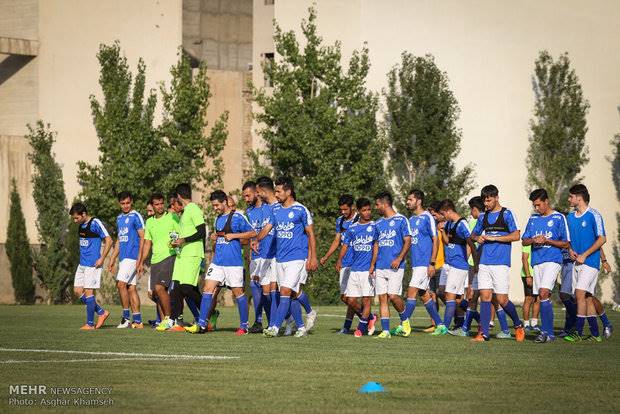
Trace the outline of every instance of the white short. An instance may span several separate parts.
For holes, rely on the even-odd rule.
[[[468,279],[469,269],[465,270],[454,267],[450,267],[448,271],[446,287],[445,292],[454,294],[459,295],[463,295]]]
[[[375,289],[377,295],[388,294],[392,294],[401,295],[402,291],[402,281],[404,274],[404,269],[399,269],[395,270],[391,269],[376,269],[376,276]]]
[[[346,295],[348,282],[350,275],[351,271],[350,267],[342,267],[339,274],[339,278],[340,294],[342,295]]]
[[[136,270],[136,260],[126,258],[120,261],[116,278],[117,282],[118,281],[124,282],[129,285],[137,285],[138,281]]]
[[[244,287],[244,268],[241,266],[221,266],[211,263],[206,273],[205,279],[217,281],[221,284],[233,288],[240,287]]]
[[[547,289],[550,291],[552,291],[555,285],[557,277],[561,270],[561,265],[557,263],[551,262],[546,262],[533,266],[534,273],[533,278],[533,294],[538,295],[541,288]]]
[[[573,290],[574,283],[574,262],[570,262],[562,264],[561,277],[561,281],[560,292],[565,294],[574,295],[574,288]]]
[[[75,275],[74,280],[74,287],[82,287],[86,289],[96,289],[100,288],[101,277],[103,268],[98,268],[86,266],[78,265]]]
[[[428,276],[428,267],[424,266],[418,266],[412,268],[412,274],[409,286],[415,288],[422,290],[428,290],[429,288],[430,279]]]
[[[348,282],[345,293],[346,296],[355,298],[360,297],[375,297],[375,279],[370,276],[368,271],[351,271],[348,276]]]
[[[438,286],[445,286],[447,282],[447,275],[450,268],[451,267],[447,264],[444,264],[441,269],[439,277],[439,282]]]
[[[306,282],[307,277],[306,264],[306,260],[292,260],[294,261],[282,262],[275,262],[276,273],[279,286],[289,288],[295,292],[299,292],[300,286]]]
[[[574,265],[574,289],[577,290],[577,289],[586,291],[595,296],[595,291],[597,283],[598,278],[599,270],[583,264],[579,265]]]
[[[266,286],[273,282],[276,283],[275,267],[274,263],[275,259],[258,258],[251,261],[249,268],[251,276],[259,276],[259,281],[261,286]]]
[[[469,283],[471,288],[475,291],[479,290],[478,285],[478,276],[477,272],[474,272],[473,267],[470,267],[469,274]]]
[[[510,267],[506,265],[484,265],[479,265],[478,280],[478,286],[479,290],[493,290],[495,294],[509,294],[509,273]]]

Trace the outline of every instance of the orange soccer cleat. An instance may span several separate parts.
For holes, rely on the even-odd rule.
[[[97,329],[101,328],[104,324],[107,318],[109,317],[110,313],[109,311],[105,310],[103,314],[98,316],[97,321],[95,327],[95,329]]]
[[[522,327],[515,328],[515,338],[517,342],[523,342],[525,339],[525,331],[523,327],[521,326]]]

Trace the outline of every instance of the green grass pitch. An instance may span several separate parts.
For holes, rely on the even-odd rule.
[[[2,393],[0,412],[83,412],[86,408],[73,406],[51,408],[38,405],[20,408],[9,405],[9,397],[26,397],[9,395],[10,385],[81,386],[110,387],[113,406],[96,408],[98,412],[164,412],[169,409],[178,412],[346,413],[407,412],[620,412],[620,331],[604,342],[534,344],[529,337],[526,343],[497,339],[486,343],[472,343],[466,338],[434,337],[418,332],[407,338],[378,339],[335,335],[342,323],[343,307],[318,307],[318,323],[308,338],[265,338],[261,335],[233,336],[238,321],[235,307],[223,309],[218,332],[201,335],[178,333],[160,333],[148,328],[141,330],[115,329],[121,309],[112,306],[112,315],[104,329],[96,331],[78,331],[84,320],[84,307],[76,305],[61,306],[0,306],[0,386]],[[184,359],[143,355],[118,355],[6,351],[14,348],[27,349],[177,355],[207,355],[235,357],[231,359]],[[387,393],[359,395],[358,388],[369,380],[383,383]],[[415,311],[414,328],[426,325],[428,321],[423,308]],[[620,314],[608,311],[613,324],[620,327]],[[563,322],[564,313],[556,308],[556,326]],[[144,319],[152,318],[153,308],[147,306]],[[27,396],[37,401],[41,396]]]

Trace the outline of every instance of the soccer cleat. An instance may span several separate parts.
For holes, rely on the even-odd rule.
[[[583,338],[576,332],[573,333],[564,337],[563,339],[566,341],[576,343],[574,342],[579,342],[583,340]]]
[[[530,327],[529,325],[524,327],[525,333],[529,335],[530,334],[534,333],[534,330],[533,332],[531,325]]]
[[[306,320],[305,325],[306,331],[310,331],[312,329],[316,322],[317,316],[317,312],[313,309],[311,312],[306,315]]]
[[[375,325],[378,318],[376,314],[371,314],[369,319],[368,322],[368,335],[372,337],[375,331]]]
[[[185,327],[177,322],[172,327],[167,330],[170,332],[185,332]],[[186,328],[193,326],[191,325]]]
[[[391,338],[391,335],[389,331],[385,330],[384,330],[375,338],[378,339],[387,339]]]
[[[156,331],[161,332],[165,331],[173,327],[173,321],[169,318],[165,318],[161,323],[157,325],[156,330]]]
[[[613,330],[613,326],[611,325],[609,325],[605,327],[603,331],[603,336],[606,338],[604,339],[609,339],[612,335]]]
[[[126,328],[130,328],[130,321],[124,318],[122,318],[121,321],[117,327],[117,328],[121,329]]]
[[[531,331],[534,333],[538,333],[538,334],[542,333],[542,331],[538,325],[533,325],[535,326],[531,326]]]
[[[336,334],[341,335],[348,335],[352,332],[350,330],[343,328],[342,328],[337,332],[336,333]]]
[[[535,338],[534,342],[537,343],[546,343],[555,341],[555,336],[550,336],[547,334],[543,332],[542,332]]]
[[[402,331],[401,336],[405,337],[409,337],[411,333],[412,330],[411,325],[409,320],[408,319],[404,321],[403,320],[400,326],[402,327]]]
[[[441,324],[440,326],[439,324],[431,334],[433,336],[442,336],[447,334],[448,333],[448,329],[445,325]]]
[[[306,326],[299,328],[296,332],[294,336],[297,338],[305,337],[308,335]]]
[[[239,328],[235,333],[236,336],[241,336],[246,335],[248,334],[248,330],[244,328]]]
[[[143,323],[139,323],[133,322],[131,326],[132,329],[143,329],[144,327]]]
[[[512,336],[509,331],[507,332],[502,331],[498,333],[494,336],[498,339],[512,339]]]
[[[494,328],[495,324],[494,326],[494,321],[490,321],[489,325],[491,329]]]
[[[518,342],[523,342],[525,339],[525,332],[522,326],[515,328],[515,340]]]
[[[602,338],[599,334],[599,336],[593,336],[591,335],[584,339],[585,341],[594,342],[602,342]]]
[[[293,335],[294,331],[294,325],[295,325],[294,321],[292,317],[290,317],[286,322],[286,327],[283,336],[289,336]]]
[[[354,336],[357,337],[362,337],[363,335],[362,331],[360,329],[356,329],[354,333]]]
[[[188,327],[184,327],[185,332],[187,332],[193,334],[202,334],[207,332],[206,327],[200,326],[200,325],[195,323],[195,324],[192,325]]]
[[[263,328],[262,323],[256,322],[249,328],[248,332],[254,334],[262,333],[263,332]]]
[[[81,330],[94,330],[95,328],[94,326],[87,324],[83,325],[80,329]]]
[[[160,324],[155,320],[149,320],[147,321],[149,325],[153,328],[155,328]]]
[[[475,336],[475,337],[470,340],[473,342],[482,342],[489,341],[489,338],[480,333]]]
[[[397,326],[389,330],[390,335],[393,336],[399,336],[402,334],[403,330],[402,326],[400,325]]]
[[[209,321],[208,325],[210,326],[210,330],[208,331],[215,331],[217,328],[217,322],[218,318],[220,315],[220,311],[216,309],[215,309],[211,315],[209,319]]]
[[[469,333],[463,329],[462,328],[459,328],[455,329],[448,331],[449,334],[453,336],[468,337],[469,335]]]
[[[436,327],[434,326],[436,325],[430,325],[430,326],[424,329],[423,330],[424,333],[430,333],[434,332]]]
[[[98,316],[97,321],[95,327],[97,329],[101,328],[104,324],[107,318],[109,317],[110,313],[109,311],[105,310],[103,314]]]
[[[274,326],[268,328],[263,331],[263,335],[266,337],[277,337],[278,335],[279,330],[278,327]]]

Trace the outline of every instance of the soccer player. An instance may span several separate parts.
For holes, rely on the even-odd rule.
[[[150,284],[153,288],[157,302],[162,309],[162,321],[156,326],[156,331],[164,331],[173,327],[171,316],[171,305],[168,290],[171,284],[176,254],[176,250],[170,247],[172,233],[179,233],[179,217],[166,210],[165,198],[160,192],[151,194],[150,201],[155,214],[146,221],[145,230],[145,239],[141,256],[142,260],[138,264],[137,269],[139,274],[142,274],[144,258],[148,257],[152,247]]]
[[[176,212],[182,211],[179,222],[179,233],[170,243],[171,247],[177,250],[172,276],[171,301],[171,319],[175,322],[170,331],[181,332],[185,330],[181,322],[184,298],[191,298],[195,305],[201,303],[201,295],[197,288],[201,266],[204,256],[204,240],[206,236],[206,228],[203,213],[199,206],[192,202],[191,185],[183,183],[176,186],[175,191],[175,199],[172,205]]]
[[[522,247],[522,264],[521,277],[524,289],[524,301],[522,306],[524,327],[526,334],[531,332],[540,333],[540,329],[538,326],[538,318],[540,306],[540,302],[538,300],[538,294],[534,293],[533,288],[533,280],[534,270],[531,264],[531,245],[527,245]]]
[[[498,188],[493,185],[488,185],[482,188],[481,193],[486,211],[481,214],[471,236],[472,240],[478,242],[481,246],[481,254],[479,262],[478,285],[480,292],[480,322],[482,332],[472,340],[476,342],[488,341],[491,317],[492,297],[494,293],[499,304],[513,321],[515,329],[515,339],[521,343],[525,338],[525,333],[514,304],[508,299],[509,287],[509,273],[511,261],[511,243],[520,239],[520,232],[517,227],[515,218],[512,211],[500,205]]]
[[[574,342],[582,340],[584,324],[587,316],[591,335],[590,339],[597,342],[601,341],[595,307],[593,301],[601,261],[600,256],[600,250],[606,239],[603,219],[599,212],[589,206],[590,197],[587,187],[582,184],[576,184],[569,189],[569,204],[574,210],[568,215],[568,224],[571,237],[569,254],[574,263],[574,293],[577,307],[576,332],[563,338],[567,341]]]
[[[275,183],[275,195],[280,204],[273,212],[273,226],[276,231],[276,270],[280,288],[280,302],[276,314],[272,319],[271,326],[263,333],[269,337],[277,336],[281,325],[290,310],[297,326],[296,337],[303,337],[307,335],[307,330],[301,315],[301,304],[299,300],[301,286],[306,280],[308,271],[316,271],[318,264],[316,253],[316,244],[312,216],[306,207],[295,201],[293,181],[288,177],[279,177]],[[265,227],[269,232],[271,224]],[[309,313],[307,319],[311,318]]]
[[[99,219],[89,216],[85,205],[79,202],[72,205],[69,211],[71,218],[78,226],[78,231],[80,250],[80,260],[74,278],[74,292],[86,306],[86,324],[82,326],[80,330],[91,330],[100,328],[108,317],[110,313],[98,304],[94,295],[100,284],[104,261],[112,246],[112,239]],[[94,317],[96,312],[98,316],[95,324]],[[103,252],[101,248],[102,239],[104,241]]]
[[[610,338],[613,331],[613,327],[606,315],[605,309],[600,301],[597,297],[593,296],[592,301],[596,311],[604,327],[603,334],[606,339]],[[604,272],[607,274],[611,273],[612,269],[607,260],[604,252],[602,248],[600,250],[601,262],[601,266]]]
[[[354,333],[354,337],[361,337],[365,335],[373,336],[376,316],[371,315],[371,302],[375,294],[375,267],[378,251],[378,234],[375,224],[371,220],[372,214],[371,201],[365,198],[361,198],[355,203],[360,216],[359,220],[351,224],[345,232],[342,247],[336,265],[338,271],[342,270],[344,260],[350,250],[349,258],[350,272],[347,276],[348,279],[344,295],[353,308],[359,307],[358,298],[362,299],[362,308],[358,326]]]
[[[411,230],[407,218],[401,214],[396,213],[392,204],[392,195],[388,192],[383,192],[375,195],[375,207],[382,216],[376,223],[376,227],[379,234],[379,244],[378,258],[376,264],[376,277],[375,292],[379,297],[382,332],[377,338],[386,339],[391,337],[390,330],[390,319],[389,300],[400,315],[401,323],[409,318],[405,316],[405,306],[401,297],[402,289],[402,281],[404,274],[405,257],[411,244]]]
[[[406,202],[406,206],[413,214],[409,219],[409,224],[411,231],[411,240],[410,257],[412,268],[412,274],[407,293],[407,300],[403,316],[405,318],[394,330],[394,335],[409,336],[412,330],[410,320],[417,304],[417,295],[419,294],[429,315],[436,326],[439,326],[442,322],[437,310],[437,306],[431,295],[429,288],[430,281],[438,277],[435,267],[439,241],[434,218],[424,207],[424,192],[418,189],[414,189],[409,192]]]
[[[210,200],[214,209],[218,214],[214,224],[217,238],[214,256],[212,262],[207,270],[200,309],[200,317],[198,322],[185,330],[191,333],[203,333],[207,331],[207,317],[212,304],[213,295],[220,284],[230,287],[237,301],[240,318],[240,325],[235,335],[240,336],[248,333],[248,302],[244,292],[244,271],[241,241],[250,239],[258,235],[246,217],[230,208],[227,202],[227,196],[224,191],[216,190],[210,194]]]
[[[117,218],[117,239],[109,266],[110,273],[114,273],[117,259],[119,259],[118,272],[116,277],[118,290],[123,310],[121,321],[116,328],[127,328],[142,329],[143,325],[140,310],[140,301],[137,290],[139,276],[136,271],[137,263],[141,261],[141,253],[144,240],[144,222],[142,216],[132,208],[133,202],[133,196],[127,191],[122,191],[117,197],[121,211]],[[132,321],[130,324],[130,306],[132,314]]]
[[[339,197],[338,203],[341,215],[336,220],[335,236],[327,252],[320,260],[320,264],[323,265],[327,262],[329,258],[339,247],[343,246],[344,234],[350,226],[360,219],[353,206],[354,202],[353,196],[348,194],[344,194]],[[343,328],[337,333],[342,334],[349,334],[354,315],[360,312],[359,304],[355,301],[349,301],[345,295],[350,271],[353,249],[347,249],[347,254],[343,257],[339,272],[340,297],[341,301],[347,305],[347,311]]]
[[[564,215],[552,209],[549,202],[547,191],[543,188],[532,191],[529,197],[536,212],[529,219],[522,238],[522,245],[527,246],[532,246],[531,264],[534,270],[533,293],[538,295],[540,303],[540,310],[542,322],[541,332],[534,341],[537,343],[553,342],[555,338],[553,327],[553,304],[550,298],[556,280],[562,266],[562,249],[568,248],[570,240],[567,222]]]

